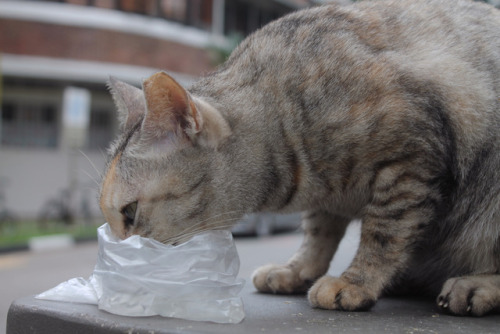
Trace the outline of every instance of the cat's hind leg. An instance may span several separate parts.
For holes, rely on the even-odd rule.
[[[305,212],[302,223],[304,231],[304,239],[301,246],[295,255],[284,265],[267,265],[259,268],[253,273],[252,278],[253,284],[260,292],[289,294],[290,293],[305,293],[316,280],[327,272],[331,260],[345,232],[346,228],[350,221],[349,219],[342,217],[336,216],[324,211]]]
[[[458,315],[469,315],[480,316],[494,312],[500,312],[500,275],[479,275],[477,276],[467,276],[452,278],[448,279],[443,286],[442,290],[437,299],[437,304],[443,310]]]

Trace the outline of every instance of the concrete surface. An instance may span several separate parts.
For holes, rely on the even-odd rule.
[[[241,262],[240,276],[247,281],[241,294],[245,307],[246,317],[241,324],[233,325],[223,325],[204,322],[195,322],[169,318],[154,317],[140,318],[122,317],[99,311],[96,306],[35,300],[31,295],[40,292],[70,278],[79,276],[88,277],[95,263],[96,245],[80,245],[71,250],[31,254],[27,252],[10,260],[10,269],[4,264],[4,272],[0,263],[0,280],[4,286],[1,300],[11,295],[16,300],[9,309],[7,334],[40,333],[188,333],[393,333],[500,333],[500,314],[481,318],[456,317],[439,313],[433,300],[394,298],[382,298],[371,311],[351,313],[328,311],[310,308],[305,296],[268,295],[256,293],[250,281],[250,275],[255,268],[266,263],[284,263],[301,243],[301,234],[286,234],[264,238],[237,238],[236,243]],[[359,223],[354,223],[350,227],[331,265],[330,274],[339,275],[349,264],[359,243]],[[7,327],[3,324],[0,333]],[[14,293],[9,290],[21,289]],[[17,261],[17,266],[13,265],[12,261]]]
[[[355,313],[328,311],[311,308],[304,296],[269,295],[256,293],[251,284],[247,284],[241,294],[245,305],[246,318],[239,324],[219,324],[158,317],[135,318],[118,316],[99,311],[95,306],[80,304],[62,303],[36,300],[31,297],[24,297],[13,303],[10,309],[7,324],[7,334],[40,333],[38,334],[79,333],[143,333],[147,334],[180,333],[345,333],[500,333],[500,316],[492,316],[481,318],[454,317],[438,313],[433,301],[425,300],[384,298],[380,300],[371,311]]]
[[[62,250],[49,250],[37,252],[29,251],[14,252],[0,255],[0,334],[5,334],[7,313],[10,305],[13,301],[19,298],[39,293],[55,286],[61,282],[74,277],[87,277],[91,274],[96,263],[97,251],[97,242],[90,242],[82,244],[77,244],[75,247]]]
[[[59,197],[64,189],[68,189],[70,180],[74,178],[77,182],[77,187],[73,195],[73,202],[80,215],[83,201],[86,201],[93,216],[100,217],[100,211],[97,200],[98,192],[97,180],[101,178],[98,172],[103,170],[106,160],[105,154],[99,151],[73,152],[71,157],[65,150],[55,149],[25,148],[21,149],[2,146],[0,150],[2,158],[0,160],[0,182],[0,191],[4,192],[6,208],[15,216],[19,218],[38,218],[48,201]],[[41,98],[47,98],[44,94]]]
[[[71,235],[67,234],[60,234],[54,235],[42,236],[34,237],[29,240],[28,245],[29,250],[36,252],[51,250],[60,249],[65,249],[73,247],[75,243],[74,239]]]

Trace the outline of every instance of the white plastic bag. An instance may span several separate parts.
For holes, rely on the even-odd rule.
[[[238,323],[244,318],[243,303],[238,295],[244,284],[244,280],[237,278],[239,267],[239,258],[230,231],[207,231],[195,236],[187,242],[177,246],[165,245],[154,240],[137,236],[133,236],[125,240],[120,240],[113,235],[107,223],[98,228],[99,253],[93,275],[87,280],[80,278],[74,278],[36,296],[40,299],[97,304],[99,308],[111,313],[128,316],[149,316],[156,315],[202,321],[209,321],[221,323]]]

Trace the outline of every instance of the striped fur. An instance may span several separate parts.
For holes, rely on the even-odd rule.
[[[361,2],[345,7],[330,5],[297,12],[269,24],[243,41],[223,67],[201,79],[186,91],[165,73],[158,73],[144,82],[143,91],[116,81],[109,82],[120,113],[123,132],[111,148],[111,157],[101,194],[101,208],[116,233],[123,237],[136,233],[166,242],[179,242],[202,229],[227,228],[246,212],[265,211],[288,212],[303,211],[304,242],[298,252],[283,266],[269,265],[256,270],[252,280],[259,291],[277,293],[309,292],[309,300],[314,307],[345,310],[368,310],[382,294],[414,291],[436,295],[439,307],[454,314],[482,315],[500,310],[500,40],[500,12],[489,6],[465,0],[382,0]],[[360,247],[350,267],[338,278],[323,276],[350,220],[360,217],[363,221]],[[139,205],[132,224],[124,224],[123,209],[133,202]]]

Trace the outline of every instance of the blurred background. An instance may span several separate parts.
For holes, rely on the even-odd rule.
[[[97,196],[98,184],[106,159],[106,149],[118,130],[114,106],[105,85],[110,75],[140,87],[143,79],[160,70],[167,71],[184,85],[188,85],[199,76],[212,70],[223,61],[242,38],[266,23],[289,12],[316,4],[311,1],[299,0],[64,0],[60,1],[0,1],[0,247],[25,245],[28,238],[34,235],[66,232],[83,239],[95,236],[95,226],[103,223],[98,206]],[[247,222],[254,222],[254,218],[247,217]]]
[[[117,132],[115,108],[105,85],[110,75],[137,86],[147,77],[159,70],[166,70],[183,85],[187,85],[222,63],[241,39],[265,24],[287,13],[328,1],[312,0],[106,0],[10,1],[0,0],[0,283],[0,334],[4,333],[7,311],[13,299],[43,291],[66,279],[91,274],[98,245],[94,242],[73,247],[74,240],[95,240],[97,227],[104,222],[98,207],[98,185],[106,160],[106,149]],[[301,242],[298,233],[273,237],[272,243],[267,239],[239,238],[237,245],[243,263],[242,276],[248,278],[252,269],[266,261],[279,263],[284,261]],[[279,216],[265,214],[247,215],[234,227],[233,234],[266,235],[282,230],[296,229],[300,219],[299,215]],[[357,246],[360,226],[358,222],[346,244],[353,254]],[[24,249],[38,250],[62,243],[72,247],[41,252],[12,252]],[[343,265],[332,266],[339,271],[349,263],[350,257],[342,257]],[[55,234],[66,237],[57,239],[38,236]],[[500,0],[489,0],[493,4],[500,7]],[[350,0],[337,0],[342,6]]]
[[[106,87],[107,78],[111,75],[140,87],[142,80],[159,70],[166,70],[182,84],[188,85],[198,77],[212,70],[223,61],[240,40],[266,23],[292,11],[326,2],[318,0],[107,0],[0,1],[0,247],[22,245],[30,235],[55,233],[62,230],[84,239],[95,235],[95,224],[102,224],[97,198],[98,182],[105,163],[106,148],[116,133],[117,125],[113,104]],[[269,230],[255,222],[256,230],[267,234]],[[500,5],[500,0],[491,0],[496,6]],[[343,5],[350,0],[336,0]],[[254,217],[246,217],[246,221],[255,221]]]

